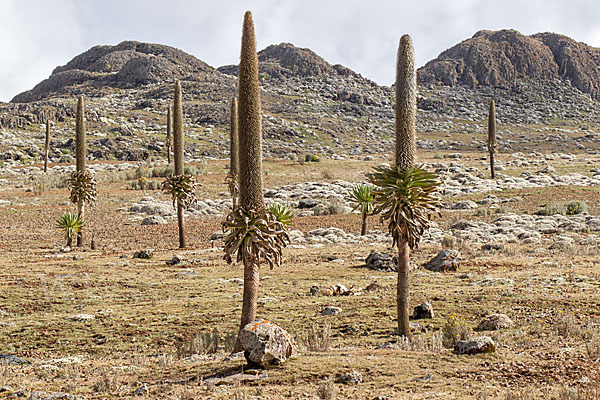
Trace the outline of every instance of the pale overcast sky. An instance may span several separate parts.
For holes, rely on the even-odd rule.
[[[216,67],[227,64],[237,64],[244,10],[253,11],[259,50],[271,44],[289,42],[297,46],[310,48],[329,62],[342,64],[381,84],[391,84],[394,76],[395,53],[400,36],[408,32],[413,38],[418,66],[422,65],[445,49],[471,36],[478,30],[512,28],[526,34],[549,31],[561,33],[600,48],[600,0],[422,0],[418,1],[394,0],[171,0],[0,0],[0,101],[7,101],[20,92],[28,89],[49,76],[56,65],[63,65],[76,55],[97,44],[116,44],[124,40],[134,40],[166,44],[179,48]]]

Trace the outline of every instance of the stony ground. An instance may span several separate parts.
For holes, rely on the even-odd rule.
[[[434,398],[521,399],[526,398],[599,399],[600,347],[600,161],[597,155],[548,152],[501,154],[498,181],[488,180],[484,154],[435,149],[421,153],[423,161],[443,178],[444,208],[413,258],[411,304],[432,303],[435,318],[419,321],[426,332],[416,334],[414,342],[395,342],[395,273],[368,269],[364,259],[373,251],[394,253],[383,226],[370,217],[369,235],[360,238],[360,215],[349,212],[348,189],[373,167],[390,160],[387,156],[371,156],[300,164],[294,161],[269,160],[265,162],[266,200],[288,203],[296,213],[292,244],[285,250],[282,267],[262,270],[258,314],[287,329],[297,340],[302,353],[281,366],[263,371],[243,371],[244,359],[228,357],[231,337],[239,323],[242,268],[224,263],[219,225],[230,203],[223,183],[227,162],[217,160],[197,165],[201,202],[187,214],[188,250],[177,251],[176,223],[169,199],[157,190],[131,190],[132,185],[158,165],[129,163],[91,164],[100,182],[98,204],[89,212],[86,240],[93,234],[98,248],[63,252],[64,241],[54,222],[62,212],[73,209],[62,181],[68,166],[54,166],[46,177],[35,166],[4,167],[0,182],[0,299],[0,353],[18,356],[4,358],[0,367],[0,398],[81,398],[270,399],[430,399]],[[458,320],[470,333],[488,313],[505,313],[515,324],[507,329],[482,332],[496,340],[497,353],[471,356],[457,355],[443,346],[445,325],[449,319]],[[421,267],[446,246],[462,254],[457,272],[434,273]],[[545,207],[572,200],[587,203],[587,213],[572,215],[535,215]],[[311,286],[327,289],[339,283],[354,292],[348,296],[311,295]],[[201,341],[204,335],[217,329],[219,340],[216,352]],[[327,349],[308,348],[310,340],[324,336]],[[152,259],[132,258],[134,252],[152,248]],[[336,315],[321,315],[328,305],[342,309]],[[176,254],[186,261],[176,265],[167,264]]]

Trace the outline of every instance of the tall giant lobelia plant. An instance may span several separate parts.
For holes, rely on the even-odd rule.
[[[234,97],[231,104],[230,119],[230,170],[225,180],[225,182],[228,186],[229,191],[232,197],[233,209],[237,209],[237,203],[239,191],[239,159],[238,142],[239,138],[238,131],[238,113],[237,102]]]
[[[487,146],[490,157],[490,164],[491,178],[495,179],[494,159],[494,155],[496,151],[496,122],[495,101],[492,99],[489,106],[488,125],[488,135]]]
[[[48,115],[46,118],[45,143],[44,150],[44,173],[47,173],[48,166],[48,162],[50,147],[50,121]]]
[[[84,221],[85,203],[94,204],[96,197],[96,183],[94,177],[90,172],[86,170],[86,133],[84,109],[84,101],[82,95],[78,99],[76,115],[76,138],[75,142],[76,152],[76,169],[72,174],[69,181],[70,191],[70,200],[77,205],[77,213],[81,221]],[[83,243],[82,230],[77,231],[77,246],[80,247]]]
[[[196,201],[195,190],[198,185],[193,176],[185,174],[184,165],[184,135],[183,122],[182,91],[180,81],[177,80],[175,86],[173,113],[173,138],[174,160],[174,175],[166,178],[162,185],[162,190],[171,194],[173,201],[173,206],[177,209],[179,242],[179,248],[185,249],[186,245],[184,223],[184,210],[190,206]]]
[[[172,137],[172,123],[173,119],[172,114],[172,107],[170,104],[167,109],[167,125],[166,142],[166,146],[168,165],[170,165],[172,160],[171,161],[172,147],[173,140]]]
[[[224,258],[228,263],[232,263],[234,258],[244,264],[244,278],[243,299],[240,331],[249,323],[253,322],[256,318],[259,281],[259,264],[264,260],[271,266],[280,265],[282,250],[289,238],[284,224],[276,219],[274,215],[266,209],[263,194],[262,171],[262,137],[260,92],[258,76],[258,62],[253,21],[251,12],[247,11],[244,16],[238,84],[239,179],[240,203],[227,217],[223,224],[223,228],[227,235],[225,239]],[[241,351],[239,336],[233,351]]]
[[[417,88],[412,41],[409,35],[403,35],[400,40],[397,57],[395,127],[396,133],[395,167],[389,168],[379,167],[369,176],[371,183],[375,185],[373,192],[376,213],[382,213],[382,219],[388,221],[388,228],[395,244],[398,248],[398,270],[397,293],[398,330],[400,336],[410,337],[409,314],[409,267],[411,250],[416,249],[423,233],[429,227],[430,215],[439,208],[440,204],[437,194],[439,183],[435,174],[415,165],[416,151],[415,127],[416,115],[416,92]]]

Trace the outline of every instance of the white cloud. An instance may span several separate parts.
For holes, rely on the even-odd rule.
[[[0,68],[0,99],[8,100],[19,92],[30,88],[49,75],[55,66],[64,64],[77,54],[96,44],[115,44],[124,40],[137,40],[166,44],[183,49],[213,66],[238,63],[240,36],[244,11],[249,8],[253,13],[259,50],[273,43],[290,42],[298,46],[310,48],[330,62],[343,64],[382,84],[390,84],[393,78],[396,48],[401,35],[408,32],[413,37],[418,65],[422,65],[445,49],[471,36],[478,30],[512,28],[528,34],[544,31],[558,32],[600,48],[600,31],[595,20],[600,13],[600,3],[588,0],[506,0],[502,2],[487,0],[434,0],[417,2],[404,0],[285,0],[230,0],[226,2],[203,0],[196,1],[122,0],[1,0],[0,11],[3,21],[0,27],[0,54],[4,55]]]
[[[0,100],[8,101],[15,95],[24,90],[29,89],[51,74],[52,70],[58,65],[66,63],[81,47],[81,39],[82,29],[76,17],[76,8],[71,0],[36,1],[24,0],[3,0],[0,4],[0,13],[2,20],[0,27],[0,52],[2,59],[0,66]]]

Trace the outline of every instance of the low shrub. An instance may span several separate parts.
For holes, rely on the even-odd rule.
[[[559,202],[546,205],[540,210],[535,212],[536,215],[548,216],[557,214],[564,215],[575,215],[579,214],[586,213],[588,209],[587,203],[583,201],[570,201],[568,202]]]
[[[447,320],[444,325],[442,329],[443,339],[442,338],[444,347],[449,348],[453,348],[458,341],[465,340],[469,339],[472,335],[473,329],[469,327],[465,319],[453,313]]]

